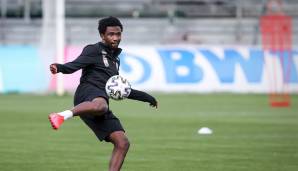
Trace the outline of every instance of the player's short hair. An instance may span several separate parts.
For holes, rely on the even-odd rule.
[[[99,20],[98,25],[98,30],[100,34],[104,34],[106,32],[106,28],[109,26],[118,26],[122,29],[120,30],[123,31],[123,27],[119,19],[115,17],[111,16],[104,18]]]

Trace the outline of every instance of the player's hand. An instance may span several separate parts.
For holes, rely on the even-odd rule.
[[[50,66],[50,70],[52,74],[56,74],[58,71],[56,64],[51,64]]]
[[[153,100],[149,103],[151,107],[158,108],[158,103],[154,97]]]

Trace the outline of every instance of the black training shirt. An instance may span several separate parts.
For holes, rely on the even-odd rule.
[[[106,45],[101,42],[95,44],[87,45],[83,50],[79,57],[77,57],[74,61],[63,64],[56,64],[58,71],[64,74],[70,74],[82,68],[82,75],[80,79],[80,84],[85,83],[94,85],[100,89],[105,90],[105,85],[108,79],[112,76],[119,74],[119,69],[120,61],[119,57],[118,57],[122,50],[122,48],[112,49]],[[132,90],[128,98],[131,99],[147,102],[156,106],[157,102],[154,97],[142,91],[132,89]]]
[[[105,85],[107,81],[111,76],[119,74],[119,69],[120,61],[118,55],[121,53],[122,49],[118,48],[113,50],[109,47],[101,42],[97,42],[99,43],[88,45],[85,47],[79,57],[77,57],[74,61],[63,64],[57,64],[58,72],[65,74],[69,74],[74,72],[82,68],[82,75],[80,79],[80,83],[88,83],[93,85],[101,89],[105,89]]]

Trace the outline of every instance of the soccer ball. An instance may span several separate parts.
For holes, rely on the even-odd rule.
[[[119,75],[115,75],[111,77],[110,77],[106,83],[105,88],[107,95],[111,98],[115,100],[122,100],[128,97],[131,91],[131,86],[128,80]]]

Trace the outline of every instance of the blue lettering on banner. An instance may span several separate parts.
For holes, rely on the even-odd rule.
[[[202,69],[198,66],[194,64],[194,60],[195,58],[194,54],[189,51],[185,50],[177,49],[158,49],[158,53],[160,54],[165,70],[167,83],[195,83],[201,81],[203,77],[203,73]]]
[[[125,72],[129,74],[129,73],[136,72],[141,72],[139,71],[135,71],[133,70],[134,66],[131,66],[131,65],[127,63],[127,61],[129,58],[136,61],[141,65],[143,69],[143,73],[142,77],[135,81],[133,83],[137,84],[142,83],[149,79],[149,78],[151,75],[151,68],[147,61],[146,61],[140,57],[126,53],[121,53],[119,57],[120,57],[121,61],[120,69]]]
[[[243,71],[247,81],[251,83],[257,83],[261,82],[262,75],[264,66],[264,55],[262,50],[254,49],[249,49],[249,58],[245,59],[240,53],[233,49],[224,49],[224,57],[222,58],[218,57],[216,54],[211,51],[207,49],[199,49],[199,53],[200,51],[206,58],[213,67],[221,83],[233,83],[235,78],[235,68],[236,64],[240,65]]]

